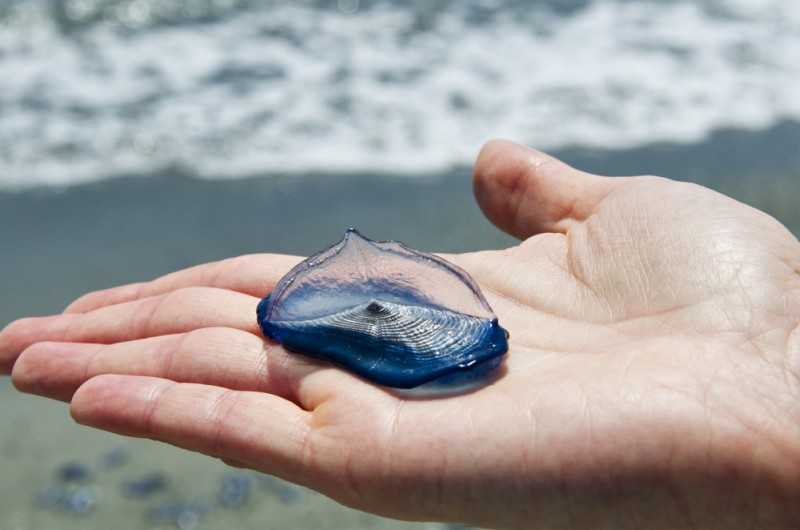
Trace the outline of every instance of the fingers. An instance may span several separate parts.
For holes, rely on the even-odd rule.
[[[37,342],[22,352],[13,368],[12,379],[17,390],[69,402],[78,388],[94,377],[109,374],[157,377],[179,382],[213,385],[234,390],[268,392],[292,401],[308,409],[314,408],[322,401],[355,385],[364,385],[359,379],[325,362],[287,351],[279,344],[262,339],[248,332],[227,328],[204,328],[185,333],[159,336],[111,344],[66,343],[62,342]]]
[[[76,300],[66,309],[64,313],[82,313],[101,307],[162,294],[182,288],[203,286],[231,290],[262,298],[272,290],[277,282],[295,265],[302,259],[298,257],[272,254],[243,256],[196,266],[169,274],[150,282],[132,284],[89,293]]]
[[[212,386],[174,382],[158,378],[110,375],[104,375],[90,380],[77,391],[71,405],[72,416],[78,423],[129,436],[153,438],[193,451],[246,463],[250,466],[284,477],[296,474],[303,468],[307,445],[310,434],[310,414],[291,402],[274,395],[264,393],[235,391]]]
[[[13,383],[19,390],[69,402],[78,387],[93,377],[104,374],[142,375],[164,378],[176,381],[208,384],[241,390],[272,390],[281,391],[286,389],[273,389],[267,368],[267,356],[286,355],[277,344],[265,341],[252,334],[229,328],[205,328],[186,333],[154,337],[108,345],[98,344],[51,342],[39,342],[26,349],[20,356],[13,368]]]
[[[573,225],[586,219],[593,211],[596,205],[622,180],[592,175],[575,169],[554,158],[533,149],[506,140],[495,140],[486,144],[481,151],[475,164],[473,185],[476,198],[488,219],[501,229],[521,239],[543,232],[565,232]]]
[[[108,344],[161,335],[180,333],[207,327],[229,327],[249,332],[260,337],[255,314],[258,298],[236,292],[219,289],[198,287],[181,289],[156,296],[99,308],[85,313],[59,315],[47,317],[22,319],[12,323],[0,333],[0,370],[8,374],[18,355],[35,342],[71,342]]]
[[[73,318],[60,315],[53,316],[24,318],[14,321],[0,331],[0,374],[9,375],[19,355],[30,345],[42,340],[58,340],[65,335]],[[43,338],[43,331],[48,338]]]

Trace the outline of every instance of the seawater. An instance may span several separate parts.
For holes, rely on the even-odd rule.
[[[800,11],[795,0],[535,0],[435,1],[79,0],[0,0],[0,190],[13,190],[43,185],[62,186],[132,174],[143,175],[171,171],[203,178],[237,178],[256,174],[326,172],[386,172],[419,175],[471,164],[483,141],[501,135],[545,149],[573,146],[624,148],[659,142],[698,142],[720,128],[762,129],[784,120],[800,120],[800,99],[795,91],[800,74]]]

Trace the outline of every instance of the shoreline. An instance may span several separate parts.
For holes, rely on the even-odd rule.
[[[0,326],[22,316],[53,313],[86,291],[134,281],[143,281],[186,266],[248,253],[267,252],[308,255],[337,241],[347,228],[354,227],[372,239],[396,239],[421,250],[436,252],[462,252],[509,247],[517,242],[485,220],[471,193],[471,167],[418,177],[369,174],[248,177],[236,180],[202,180],[171,174],[134,178],[117,178],[55,191],[44,188],[15,192],[0,192],[0,267]],[[660,145],[621,151],[566,149],[552,154],[581,170],[610,175],[654,174],[704,185],[769,213],[800,236],[800,213],[796,208],[800,190],[800,123],[785,123],[764,131],[724,131],[697,145]]]

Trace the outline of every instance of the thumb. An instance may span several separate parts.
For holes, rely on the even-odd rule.
[[[543,232],[565,232],[574,225],[583,221],[593,212],[596,206],[610,191],[625,180],[597,176],[577,170],[554,158],[536,150],[505,140],[494,140],[487,143],[480,152],[474,168],[473,187],[477,201],[487,218],[501,229],[521,239]]]

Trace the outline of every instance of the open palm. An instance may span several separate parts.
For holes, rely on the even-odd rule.
[[[0,333],[0,366],[21,390],[70,401],[77,422],[119,433],[156,439],[309,486],[353,507],[397,518],[454,521],[495,527],[548,528],[708,527],[787,528],[800,523],[800,245],[783,226],[764,214],[701,187],[650,177],[612,179],[584,174],[538,152],[505,142],[492,142],[482,152],[475,170],[475,191],[482,208],[495,224],[524,240],[515,248],[446,257],[472,274],[511,337],[509,353],[496,378],[470,394],[410,399],[366,382],[335,367],[293,354],[262,338],[255,321],[255,305],[300,258],[277,255],[245,256],[177,272],[149,283],[124,286],[83,296],[59,316],[18,320]]]

